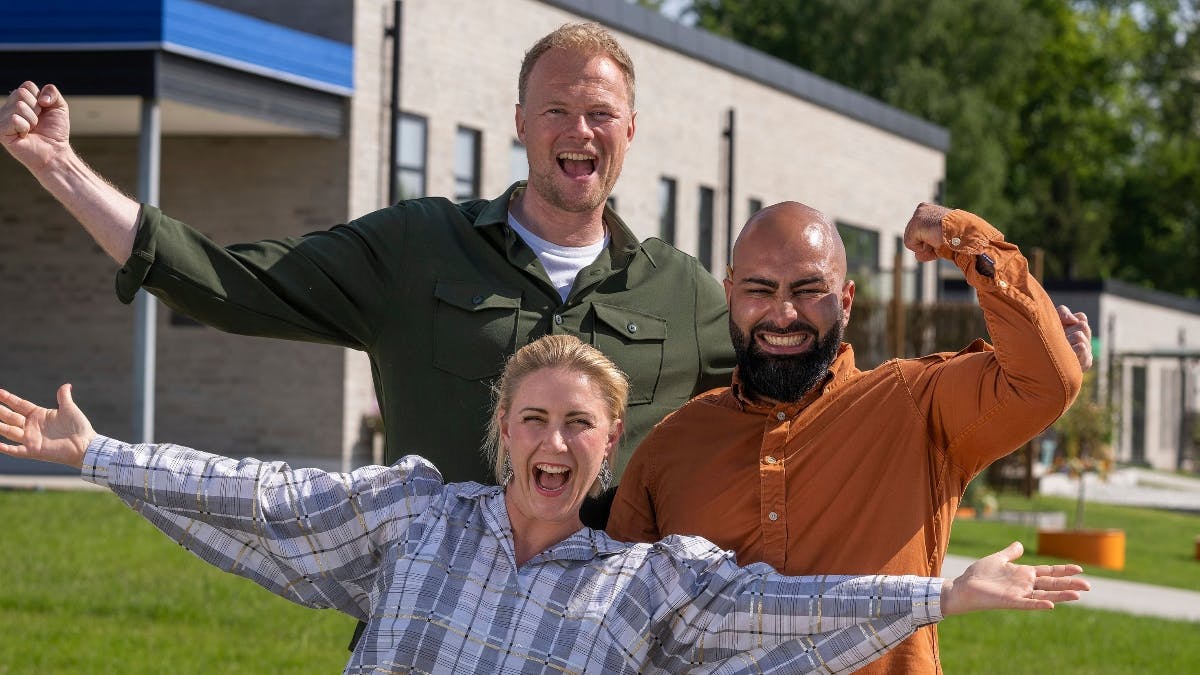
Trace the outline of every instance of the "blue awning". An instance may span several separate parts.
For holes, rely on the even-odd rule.
[[[122,52],[161,51],[308,88],[344,96],[353,92],[353,46],[192,0],[112,0],[102,3],[77,0],[41,0],[6,8],[0,27],[0,52]]]

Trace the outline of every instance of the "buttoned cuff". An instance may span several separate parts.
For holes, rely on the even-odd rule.
[[[943,216],[942,227],[944,240],[938,255],[954,262],[962,271],[967,282],[978,291],[1009,293],[1014,283],[1024,287],[1029,265],[1015,245],[1005,241],[1003,233],[977,215],[961,210],[954,210]]]
[[[107,488],[109,484],[109,467],[114,455],[128,445],[120,441],[100,435],[96,435],[87,448],[82,462],[81,473],[81,478],[86,481]]]
[[[941,603],[941,596],[944,579],[937,577],[932,578],[920,577],[914,577],[914,586],[912,594],[912,613],[914,625],[923,626],[940,622],[943,618]]]

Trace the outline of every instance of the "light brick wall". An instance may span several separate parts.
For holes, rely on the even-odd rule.
[[[640,237],[658,235],[658,178],[664,174],[678,180],[678,246],[696,253],[697,190],[701,184],[715,189],[714,269],[722,270],[726,245],[722,132],[728,107],[737,108],[735,219],[739,227],[747,216],[747,199],[804,201],[852,224],[880,230],[884,267],[892,244],[916,202],[930,197],[944,170],[941,153],[638,39],[618,34],[636,62],[639,77],[637,135],[615,194],[620,213]],[[226,244],[321,229],[387,204],[391,46],[383,31],[392,22],[390,0],[350,0],[329,4],[322,12],[352,13],[356,81],[346,137],[334,140],[299,138],[165,138],[161,200],[166,210]],[[337,466],[358,440],[360,420],[374,405],[369,363],[361,353],[336,348],[224,335],[213,329],[171,326],[164,307],[159,320],[157,437],[242,454],[289,454],[301,461]],[[132,310],[116,302],[112,290],[114,265],[16,163],[0,157],[0,228],[0,280],[27,295],[28,315],[11,320],[0,340],[0,384],[49,402],[55,385],[70,378],[101,431],[128,437],[131,425]],[[436,195],[452,194],[454,132],[460,124],[483,131],[483,195],[494,196],[509,185],[518,69],[525,50],[542,35],[578,17],[534,0],[414,0],[404,3],[402,108],[429,119],[427,190]],[[81,138],[75,144],[102,173],[130,191],[136,180],[136,140],[131,138]]]
[[[21,314],[0,339],[0,368],[5,386],[49,404],[58,382],[73,381],[81,404],[101,433],[128,438],[131,433],[133,307],[119,304],[112,289],[116,265],[94,245],[80,227],[9,158],[0,158],[0,189],[4,242],[0,249],[0,275],[7,288],[24,288]],[[238,455],[340,457],[343,421],[341,381],[343,349],[229,335],[204,327],[169,325],[170,311],[160,305],[158,323],[156,437]],[[224,243],[307,232],[345,221],[346,187],[344,142],[294,138],[165,138],[162,153],[161,203],[166,211]],[[137,145],[133,138],[76,138],[74,144],[93,166],[129,193],[136,184]]]
[[[760,198],[765,205],[784,200],[800,200],[849,223],[880,231],[882,265],[890,268],[894,237],[900,235],[917,202],[931,199],[945,171],[942,153],[645,41],[617,33],[637,67],[637,134],[614,193],[621,215],[641,238],[658,235],[658,180],[663,174],[677,179],[677,246],[695,255],[698,250],[697,231],[698,191],[701,184],[717,191],[713,268],[723,270],[726,220],[723,134],[727,108],[736,107],[737,129],[735,196],[735,234],[748,216],[748,198]],[[485,3],[468,0],[405,3],[403,109],[429,118],[428,191],[440,195],[452,193],[454,132],[459,124],[483,130],[483,191],[486,196],[497,194],[510,184],[509,147],[515,136],[513,117],[517,77],[524,50],[545,33],[580,18],[534,0],[507,0]]]

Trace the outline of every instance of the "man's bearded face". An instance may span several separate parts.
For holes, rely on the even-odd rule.
[[[753,398],[769,400],[780,403],[796,403],[813,388],[821,384],[835,359],[844,335],[845,311],[839,313],[838,319],[822,337],[813,326],[799,319],[788,326],[776,327],[765,321],[754,324],[748,336],[734,322],[730,321],[730,333],[736,356],[740,380]],[[766,333],[807,333],[811,335],[813,347],[803,353],[784,356],[764,353],[753,337]]]

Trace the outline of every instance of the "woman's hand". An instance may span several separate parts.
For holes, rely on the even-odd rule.
[[[72,400],[70,384],[64,384],[58,389],[57,396],[59,408],[54,410],[40,407],[0,388],[0,436],[16,442],[17,446],[0,443],[0,452],[17,458],[41,460],[81,468],[84,455],[88,446],[96,435],[88,419]]]
[[[1089,582],[1076,576],[1083,572],[1079,565],[1021,565],[1012,563],[1024,553],[1020,542],[1014,542],[1005,549],[976,561],[957,578],[944,580],[941,603],[943,616],[990,609],[1012,609],[1029,610],[1052,609],[1056,603],[1078,600],[1082,591],[1090,590]]]

